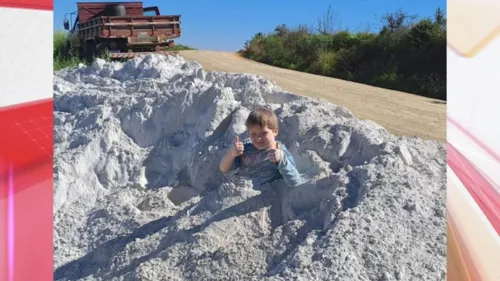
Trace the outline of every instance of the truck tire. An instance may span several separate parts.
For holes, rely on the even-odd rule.
[[[96,56],[101,57],[105,55],[109,52],[109,49],[106,43],[102,42],[96,45]]]
[[[86,41],[84,47],[84,57],[88,62],[92,62],[96,53],[96,45],[94,41],[88,40],[90,41]]]

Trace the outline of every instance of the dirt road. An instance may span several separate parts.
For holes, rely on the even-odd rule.
[[[239,72],[257,74],[275,82],[283,89],[300,95],[304,95],[316,98],[322,98],[332,103],[345,106],[349,109],[359,118],[372,120],[398,136],[418,136],[422,138],[442,141],[446,141],[446,103],[441,101],[422,97],[401,92],[384,89],[337,79],[304,73],[275,67],[248,60],[234,53],[210,51],[183,51],[179,54],[189,60],[194,60],[202,64],[205,69],[209,71]]]

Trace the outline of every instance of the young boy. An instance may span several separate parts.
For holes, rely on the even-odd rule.
[[[289,187],[297,187],[301,182],[301,178],[294,161],[293,157],[283,144],[274,139],[278,134],[278,119],[274,112],[270,109],[264,107],[260,107],[249,114],[246,123],[250,141],[245,143],[240,142],[238,135],[235,139],[234,143],[222,159],[220,163],[220,170],[224,173],[240,168],[239,174],[250,178],[255,185],[261,185],[282,178]]]

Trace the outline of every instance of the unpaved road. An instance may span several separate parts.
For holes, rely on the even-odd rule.
[[[345,106],[353,112],[358,118],[371,120],[381,125],[396,135],[403,136],[416,136],[426,139],[446,141],[446,104],[442,101],[418,96],[401,92],[389,90],[342,80],[289,70],[271,66],[248,60],[234,53],[211,51],[183,51],[179,54],[188,60],[194,60],[198,62],[208,71],[217,71],[247,73],[257,74],[275,82],[286,91],[315,98],[322,98],[332,103]]]

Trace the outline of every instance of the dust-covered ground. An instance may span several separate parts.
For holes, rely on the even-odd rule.
[[[98,59],[92,66],[60,71],[54,76],[54,140],[55,170],[54,280],[442,280],[446,280],[445,151],[443,143],[393,136],[375,122],[358,120],[347,108],[285,92],[271,82],[254,75],[205,72],[199,64],[177,57],[148,56],[123,63],[107,63]],[[252,107],[263,104],[272,105],[280,120],[280,140],[290,149],[305,180],[304,185],[292,190],[279,181],[264,187],[253,187],[248,179],[220,173],[217,164],[236,136],[246,137],[244,122]]]

